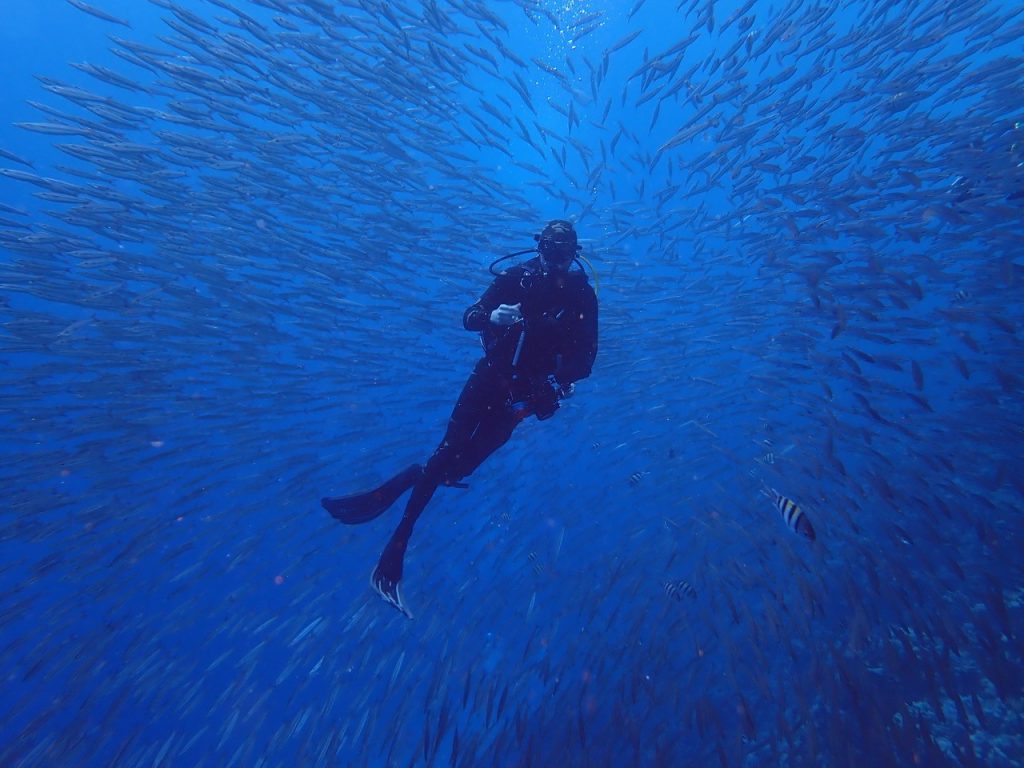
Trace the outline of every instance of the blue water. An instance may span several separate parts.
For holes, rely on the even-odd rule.
[[[0,505],[0,766],[783,766],[1024,765],[1022,617],[1024,166],[1024,10],[1006,2],[782,2],[496,3],[171,2],[11,0],[0,29],[0,361],[3,501]],[[433,451],[481,346],[461,325],[462,312],[488,287],[492,260],[524,248],[549,218],[574,220],[599,293],[601,334],[595,371],[550,421],[530,420],[459,489],[440,489],[415,530],[401,587],[416,619],[407,620],[372,593],[367,579],[402,509],[355,528],[332,521],[318,499],[370,488]],[[788,529],[770,493],[794,500],[815,528],[815,542]]]

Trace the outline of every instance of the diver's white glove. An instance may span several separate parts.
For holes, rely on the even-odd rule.
[[[500,304],[490,315],[490,322],[496,325],[509,326],[523,320],[520,309],[522,304],[518,303],[514,305]]]

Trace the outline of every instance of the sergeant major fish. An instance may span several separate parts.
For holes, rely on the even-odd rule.
[[[681,602],[684,597],[697,598],[697,593],[693,586],[687,581],[683,579],[674,581],[664,582],[663,587],[667,596]]]
[[[787,525],[793,532],[804,536],[812,541],[816,540],[815,531],[807,516],[799,506],[791,499],[778,493],[773,489],[767,490],[775,506],[780,512]]]

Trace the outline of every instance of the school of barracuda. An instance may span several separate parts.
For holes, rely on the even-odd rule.
[[[1022,627],[1024,215],[1020,136],[1024,110],[1024,5],[986,0],[640,1],[628,9],[521,1],[151,0],[136,12],[163,17],[161,35],[135,33],[137,19],[68,0],[119,63],[72,62],[65,72],[37,73],[36,116],[13,127],[49,144],[48,161],[0,145],[0,421],[4,428],[0,520],[2,766],[490,766],[1015,765],[1024,753]],[[390,520],[358,529],[339,527],[317,508],[318,497],[366,486],[432,450],[478,350],[459,318],[487,284],[489,261],[525,246],[546,219],[572,217],[598,274],[602,341],[595,372],[551,423],[531,423],[463,489],[442,491],[407,557],[412,623],[380,603],[365,584]]]

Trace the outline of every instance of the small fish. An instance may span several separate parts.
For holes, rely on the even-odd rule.
[[[917,389],[922,391],[924,388],[924,379],[923,372],[920,366],[917,362],[912,360],[911,363],[913,380]]]
[[[958,355],[954,353],[952,353],[954,364],[962,377],[967,381],[970,377],[970,372],[966,365],[965,361]]]
[[[663,587],[667,596],[681,602],[684,597],[697,598],[697,593],[693,586],[686,580],[680,579],[675,581],[664,582]]]
[[[781,513],[787,525],[793,532],[804,536],[813,542],[817,538],[814,529],[806,515],[794,501],[778,493],[775,489],[770,489],[771,496],[776,507]]]
[[[637,30],[618,40],[603,52],[605,56],[607,56],[625,47],[639,36],[643,30]]]
[[[638,471],[631,474],[629,478],[629,485],[632,487],[637,487],[640,483],[643,478],[649,472],[643,471]]]
[[[131,24],[126,20],[114,16],[100,9],[85,3],[80,0],[67,0],[69,4],[82,11],[99,19],[116,24],[131,28]]]
[[[532,551],[528,553],[528,559],[531,563],[535,575],[539,576],[543,575],[545,569],[543,565],[539,562],[537,554]]]
[[[6,159],[30,167],[34,167],[32,161],[23,158],[9,151],[0,148],[0,158]]]

